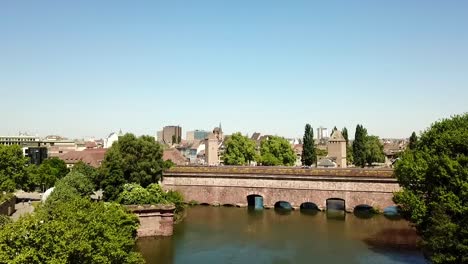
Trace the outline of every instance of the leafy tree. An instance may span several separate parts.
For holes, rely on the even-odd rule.
[[[113,144],[106,154],[100,170],[102,177],[101,186],[104,191],[104,199],[109,200],[115,200],[122,189],[122,185],[126,183],[136,183],[144,187],[148,186],[149,184],[158,182],[161,178],[163,169],[168,165],[162,160],[163,150],[159,143],[156,142],[153,137],[147,136],[136,137],[132,134],[126,134],[123,136],[119,137],[119,141]]]
[[[117,204],[98,202],[91,202],[89,195],[93,185],[90,179],[78,172],[72,172],[57,182],[54,190],[43,205],[36,208],[35,213],[21,218],[16,222],[5,226],[0,230],[0,263],[143,263],[141,256],[134,251],[136,232],[138,225],[138,218]]]
[[[104,200],[108,201],[112,201],[117,199],[118,195],[122,190],[123,185],[127,182],[124,176],[123,160],[122,156],[118,147],[114,147],[115,144],[119,144],[116,141],[108,151],[107,151],[101,166],[99,169],[99,173],[102,177],[101,186],[104,192],[103,195]]]
[[[4,226],[0,232],[0,263],[114,263],[143,263],[141,256],[134,251],[134,247],[138,220],[136,216],[126,212],[124,208],[117,204],[98,202],[92,202],[86,199],[78,198],[72,201],[55,203],[51,206],[39,207],[33,215],[28,215],[11,224]]]
[[[355,138],[353,142],[353,155],[354,165],[364,167],[366,163],[366,143],[365,143],[367,135],[367,130],[361,125],[357,125],[356,127]]]
[[[25,166],[29,160],[23,156],[22,149],[18,145],[14,145],[8,146],[0,145],[0,191],[12,192],[16,189],[21,189],[28,185],[28,179],[26,170]]]
[[[324,149],[317,148],[316,151],[317,157],[326,157],[328,154],[328,150]]]
[[[468,263],[468,113],[434,123],[429,129],[422,133],[419,140],[414,149],[407,149],[402,155],[395,165],[395,174],[403,190],[395,194],[394,201],[399,204],[404,217],[414,223],[423,240],[423,246],[429,253],[432,263]]]
[[[342,134],[345,140],[346,140],[346,144],[348,145],[349,141],[348,135],[348,131],[346,127],[345,126],[342,130]]]
[[[13,222],[11,218],[9,216],[5,215],[0,215],[0,228],[3,228],[4,226]]]
[[[256,152],[255,148],[256,148],[255,142],[238,132],[233,134],[226,142],[226,147],[225,152],[223,156],[224,164],[229,165],[246,165],[251,163],[249,162],[255,161],[256,157]]]
[[[383,146],[377,136],[367,136],[365,142],[365,159],[366,163],[370,166],[375,162],[384,162],[385,160],[385,155],[383,151]]]
[[[313,129],[310,124],[306,124],[303,139],[302,163],[302,165],[309,166],[313,165],[311,164],[316,164],[317,160],[317,157],[314,142],[313,133]]]
[[[349,140],[348,131],[346,127],[345,126],[342,130],[342,134],[344,138],[346,141],[347,159],[347,164],[352,164],[354,159],[353,158],[353,151],[352,147],[349,143]]]
[[[262,165],[269,166],[277,166],[284,165],[289,166],[293,166],[296,160],[296,156],[292,148],[287,140],[281,137],[275,136],[271,136],[267,139],[262,140],[260,148],[261,158]]]
[[[49,188],[54,186],[56,181],[64,177],[69,171],[64,161],[56,157],[45,159],[38,168],[38,169],[36,174],[32,175],[34,184],[40,187],[42,191],[44,191]]]
[[[417,140],[418,140],[417,136],[415,132],[413,132],[410,137],[409,139],[409,143],[408,145],[409,149],[414,149],[416,148]]]
[[[72,168],[72,172],[78,172],[82,174],[92,181],[94,185],[94,189],[98,189],[100,186],[100,180],[101,182],[100,176],[97,169],[81,161],[77,162]]]

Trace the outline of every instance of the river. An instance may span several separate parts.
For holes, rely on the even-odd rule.
[[[328,215],[324,212],[279,211],[272,209],[259,211],[246,208],[226,207],[195,206],[187,208],[185,219],[174,227],[174,236],[166,238],[154,238],[140,239],[137,244],[147,263],[178,263],[206,264],[211,263],[275,263],[377,263],[385,264],[408,263],[415,264],[426,263],[420,251],[416,248],[417,236],[406,221],[389,219],[382,215],[375,215],[370,218],[340,212]]]

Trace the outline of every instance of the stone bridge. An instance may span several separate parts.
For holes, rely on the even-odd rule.
[[[183,194],[187,203],[192,200],[202,204],[244,206],[250,205],[247,198],[253,196],[262,197],[264,208],[272,208],[279,202],[287,202],[294,208],[299,208],[306,203],[313,203],[321,210],[326,209],[328,200],[338,200],[344,202],[343,209],[351,213],[357,206],[364,205],[370,206],[381,210],[394,204],[392,200],[393,192],[401,190],[391,169],[311,169],[276,167],[233,167],[229,166],[211,167],[175,167],[164,172],[162,183],[165,189],[177,190]]]

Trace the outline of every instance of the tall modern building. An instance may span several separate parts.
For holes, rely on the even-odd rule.
[[[188,131],[186,134],[186,140],[192,142],[192,141],[196,141],[203,140],[208,137],[209,133],[208,131],[200,130],[196,130],[192,131]]]
[[[330,137],[328,135],[328,129],[323,127],[319,127],[318,129],[317,127],[317,139],[320,140]]]
[[[180,143],[182,139],[182,128],[179,126],[167,126],[163,128],[162,133],[158,133],[158,141],[162,143],[168,144],[170,145]]]

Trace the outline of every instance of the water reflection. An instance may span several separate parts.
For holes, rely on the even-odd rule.
[[[314,256],[314,263],[381,263],[385,264],[404,263],[425,263],[421,253],[416,250],[417,238],[416,234],[405,221],[391,221],[380,215],[367,219],[358,218],[352,214],[347,214],[342,211],[315,212],[283,210],[256,210],[244,208],[205,207],[197,206],[187,209],[187,218],[175,227],[175,235],[171,238],[138,240],[138,246],[148,263],[307,263],[311,263],[311,256]]]

